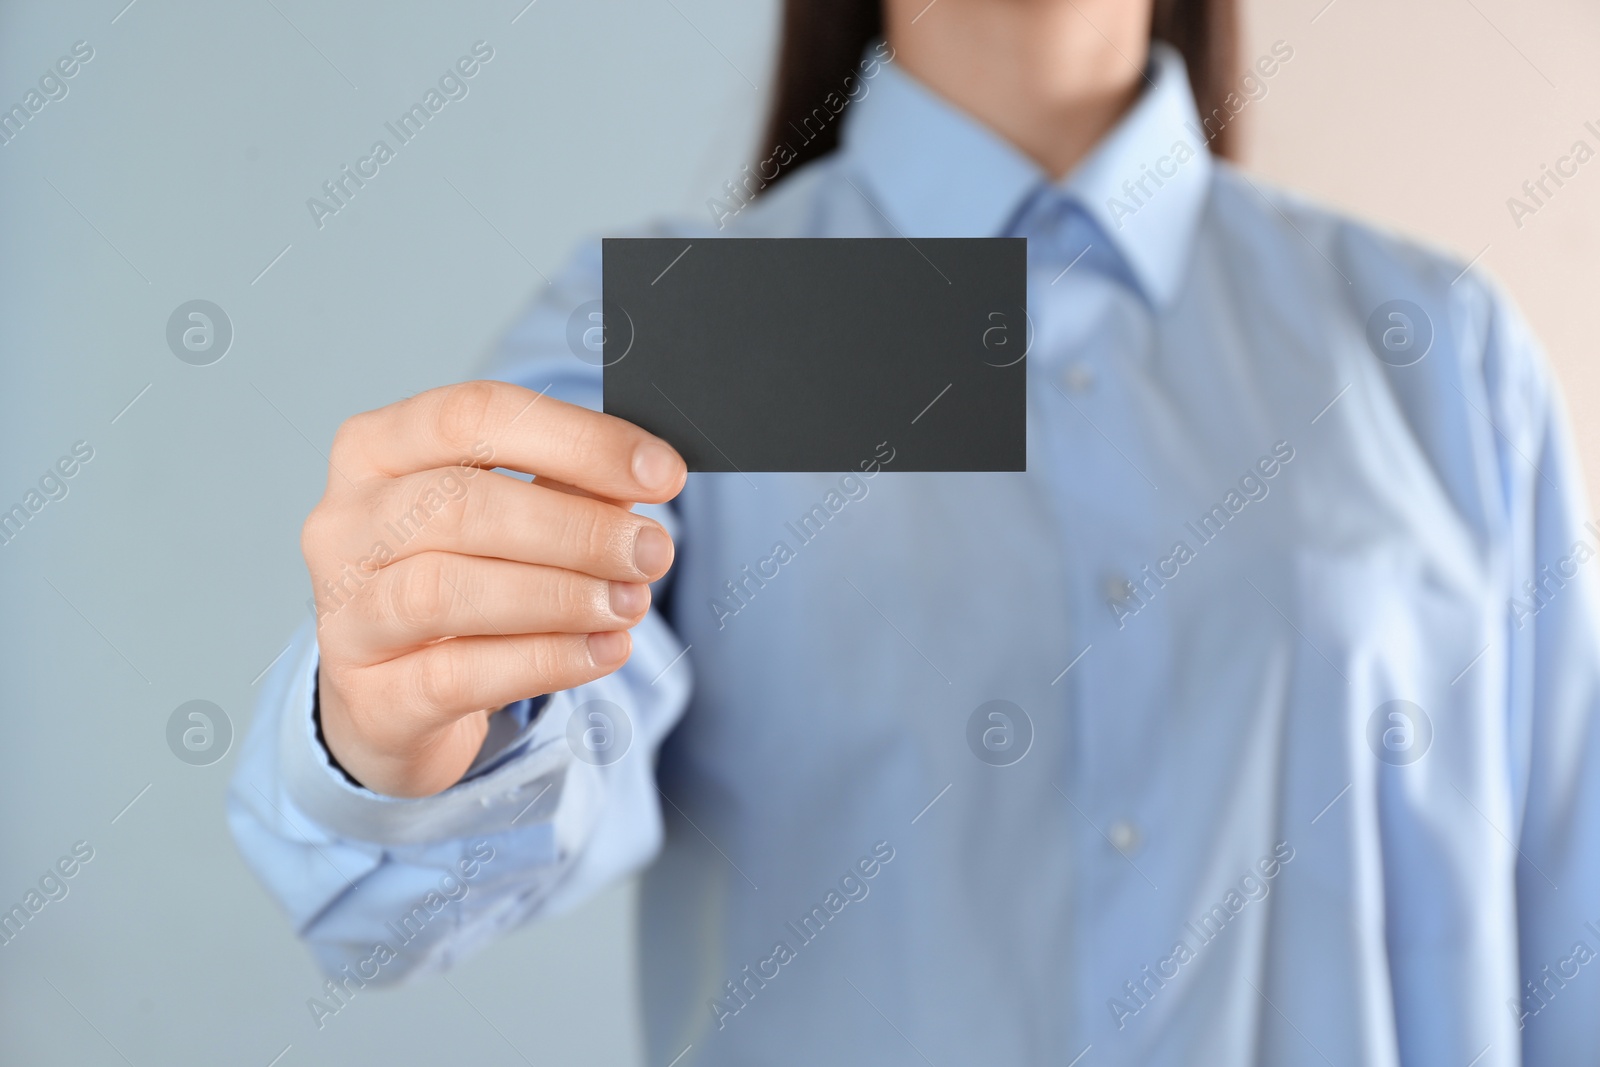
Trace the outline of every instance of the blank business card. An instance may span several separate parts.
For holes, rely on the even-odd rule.
[[[604,410],[666,439],[684,456],[691,471],[792,472],[857,472],[885,441],[894,450],[893,471],[1021,471],[1026,469],[1026,353],[1031,333],[1026,314],[1026,239],[816,239],[650,238],[603,240]]]

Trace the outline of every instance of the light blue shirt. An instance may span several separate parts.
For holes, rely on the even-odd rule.
[[[272,675],[239,764],[229,818],[245,855],[323,964],[347,983],[440,968],[516,923],[568,909],[610,882],[643,869],[642,961],[650,1063],[692,1063],[1545,1065],[1591,1060],[1600,1046],[1600,776],[1594,583],[1596,545],[1555,386],[1527,327],[1478,270],[1275,190],[1209,156],[1180,59],[1157,46],[1143,98],[1069,180],[1054,184],[1016,150],[886,61],[861,78],[843,114],[843,147],[746,206],[725,198],[709,222],[662,228],[680,236],[1026,236],[1029,323],[1005,322],[979,358],[1028,353],[1027,473],[933,474],[895,471],[896,428],[940,417],[936,397],[907,397],[855,474],[695,474],[664,518],[678,536],[678,563],[619,674],[504,713],[468,780],[432,799],[391,800],[350,785],[328,762],[312,728],[315,640],[309,625]],[[506,341],[497,376],[598,408],[601,373],[569,348],[568,319],[601,288],[597,243],[537,299]]]

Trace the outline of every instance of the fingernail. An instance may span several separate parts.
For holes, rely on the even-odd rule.
[[[649,603],[650,595],[648,586],[644,584],[621,582],[610,582],[610,604],[612,612],[620,618],[631,618],[643,612]]]
[[[591,658],[596,666],[607,666],[621,662],[627,656],[630,645],[630,639],[626,631],[608,631],[588,634],[587,643]]]
[[[653,491],[664,492],[673,488],[678,479],[680,463],[673,451],[662,443],[652,440],[646,440],[636,447],[632,461],[633,476],[642,487]]]
[[[672,562],[673,550],[671,541],[664,531],[653,525],[641,526],[636,536],[634,548],[634,563],[641,573],[654,576],[665,572]]]

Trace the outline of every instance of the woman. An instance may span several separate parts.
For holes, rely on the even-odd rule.
[[[304,527],[319,619],[274,674],[234,784],[231,821],[247,857],[343,988],[442,966],[502,929],[568,908],[624,874],[644,868],[642,935],[650,1063],[1561,1064],[1600,1039],[1600,980],[1580,973],[1600,945],[1600,830],[1594,793],[1596,646],[1580,483],[1549,374],[1519,317],[1479,274],[1454,261],[1266,188],[1220,159],[1246,101],[1294,58],[1289,44],[1237,59],[1228,0],[882,0],[788,5],[774,113],[761,165],[712,200],[709,219],[660,231],[687,236],[1023,236],[1029,240],[1028,471],[1023,474],[922,475],[894,471],[895,421],[855,475],[696,475],[663,443],[598,409],[600,374],[565,337],[599,293],[598,249],[588,248],[507,339],[497,378],[430,392],[346,422],[334,445],[327,493]],[[496,465],[538,476],[533,486],[477,470]],[[822,504],[823,521],[794,537],[789,524]]]

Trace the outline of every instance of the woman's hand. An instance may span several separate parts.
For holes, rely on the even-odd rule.
[[[325,742],[339,763],[368,789],[395,796],[428,796],[455,784],[477,756],[492,712],[518,699],[570,688],[618,670],[632,650],[628,629],[643,619],[651,599],[647,583],[664,576],[673,561],[673,542],[659,523],[630,513],[632,502],[664,503],[682,490],[687,466],[671,447],[630,423],[504,383],[477,381],[439,388],[347,420],[334,438],[326,493],[303,525],[302,549],[313,582],[318,619],[320,712]],[[533,485],[485,469],[497,466],[537,475]]]

